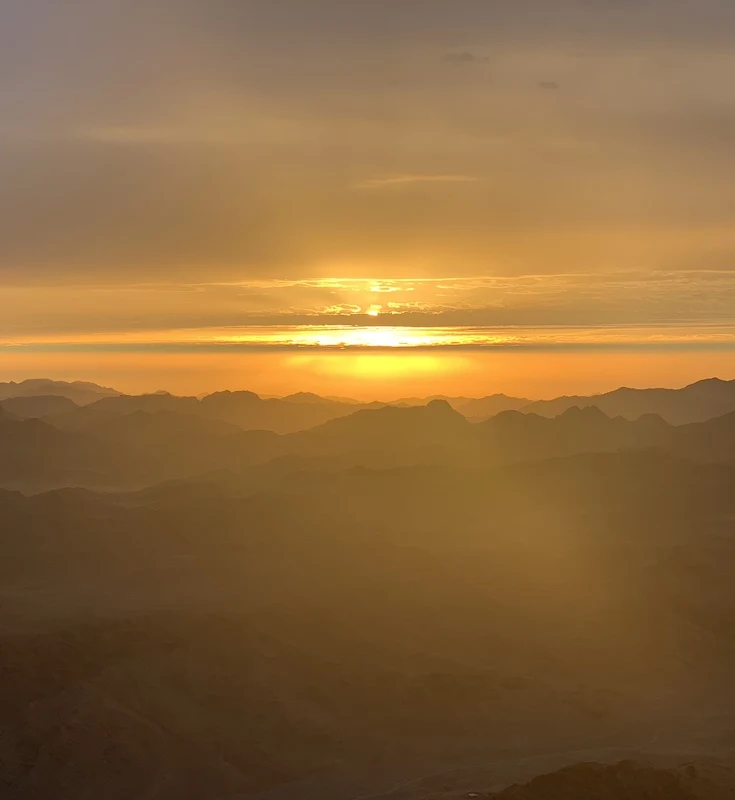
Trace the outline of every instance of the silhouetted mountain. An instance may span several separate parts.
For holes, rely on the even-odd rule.
[[[450,452],[461,452],[472,446],[475,437],[472,426],[444,400],[432,400],[428,405],[402,408],[391,406],[360,410],[348,416],[332,420],[319,427],[286,437],[285,447],[288,451],[315,456],[349,456],[365,464],[394,465],[398,463],[432,463],[437,457],[441,462]]]
[[[659,446],[666,447],[676,435],[675,430],[659,417],[648,415],[632,422],[620,417],[611,419],[596,407],[590,406],[583,409],[572,407],[559,416],[551,419],[532,414],[526,414],[516,411],[504,412],[476,426],[487,445],[489,456],[506,461],[513,461],[564,456],[587,452],[611,452],[627,449],[645,449]]]
[[[659,449],[703,463],[735,459],[735,414],[685,426],[673,427],[656,415],[645,415],[634,421],[608,417],[596,407],[572,408],[554,419],[509,410],[476,425],[442,401],[433,401],[426,406],[362,409],[307,430],[281,435],[265,430],[244,431],[231,420],[258,419],[265,425],[265,415],[276,414],[282,422],[284,405],[298,412],[326,408],[282,401],[263,401],[251,394],[217,395],[201,400],[160,395],[109,398],[69,413],[47,418],[42,442],[14,431],[11,418],[0,431],[0,444],[6,448],[6,459],[0,470],[0,485],[38,490],[58,486],[134,487],[224,470],[236,471],[277,458],[294,457],[331,463],[335,469],[359,466],[384,467],[423,465],[490,466],[582,454]]]
[[[525,412],[538,414],[547,417],[555,417],[572,407],[596,406],[609,416],[620,416],[633,420],[645,414],[657,414],[670,423],[676,425],[703,421],[735,411],[735,381],[724,381],[713,378],[695,383],[681,389],[639,389],[623,388],[604,394],[587,397],[563,397],[552,400],[534,402],[524,408]]]
[[[96,384],[82,381],[69,382],[46,379],[30,379],[17,383],[13,382],[5,383],[0,383],[0,400],[17,397],[34,396],[61,396],[70,399],[77,405],[86,405],[106,396],[113,396],[119,394],[116,390],[100,386]]]
[[[727,800],[735,795],[735,773],[732,769],[712,763],[691,763],[677,769],[657,769],[649,764],[625,761],[611,765],[592,763],[583,763],[567,767],[557,772],[540,776],[523,785],[515,785],[501,792],[482,796],[494,800],[608,800]]]
[[[337,417],[353,413],[355,408],[347,404],[294,402],[277,399],[262,399],[253,392],[221,392],[198,399],[194,397],[177,397],[163,392],[150,395],[110,397],[80,409],[53,418],[53,424],[66,429],[83,430],[104,420],[123,416],[139,411],[151,414],[161,411],[166,411],[197,416],[215,421],[227,422],[246,430],[268,430],[280,433],[287,433],[310,428]]]
[[[364,404],[362,401],[351,398],[339,396],[333,396],[329,395],[325,399],[341,403],[360,406]]]
[[[194,397],[179,397],[166,393],[158,392],[154,394],[130,396],[124,395],[104,398],[96,402],[63,415],[55,416],[51,421],[57,428],[75,430],[84,430],[108,420],[119,418],[138,412],[152,414],[163,411],[194,415],[200,412],[200,402]]]
[[[61,395],[52,395],[48,396],[40,395],[20,396],[0,401],[0,406],[17,417],[23,419],[50,417],[72,411],[78,407],[72,400]]]
[[[0,484],[7,487],[19,487],[41,489],[54,486],[77,485],[95,485],[97,471],[106,469],[109,462],[116,459],[116,453],[106,453],[91,440],[75,433],[61,431],[39,419],[17,420],[0,419]]]
[[[140,410],[130,414],[101,421],[88,429],[90,433],[103,437],[108,443],[127,442],[136,437],[155,442],[154,446],[158,447],[191,437],[196,437],[205,440],[242,434],[242,430],[237,426],[221,421],[173,411],[160,410],[153,413]]]
[[[495,394],[482,398],[467,400],[466,402],[456,405],[455,408],[468,418],[478,421],[482,420],[506,411],[517,411],[529,405],[533,401],[523,398],[510,397],[504,394]]]
[[[0,403],[0,422],[5,421],[17,421],[17,417],[9,411],[3,407],[2,403]]]
[[[310,392],[300,392],[285,396],[282,398],[282,400],[294,403],[319,404],[325,404],[330,405],[335,404],[339,404],[343,401],[323,397]]]
[[[468,402],[471,402],[471,398],[461,397],[453,397],[442,395],[433,395],[426,397],[410,397],[400,398],[390,403],[392,405],[402,407],[424,406],[433,401],[438,400],[446,402],[453,408],[457,410]]]
[[[201,404],[203,413],[211,417],[233,423],[246,430],[269,430],[278,433],[286,433],[307,429],[323,423],[331,419],[353,413],[355,409],[350,405],[323,402],[313,403],[273,399],[264,400],[250,392],[220,392],[203,398]]]
[[[167,411],[151,413],[138,411],[122,416],[93,415],[82,430],[59,429],[42,420],[0,420],[0,445],[3,455],[0,465],[0,485],[32,491],[65,486],[120,488],[142,486],[219,469],[240,469],[252,463],[262,463],[282,454],[281,437],[269,431],[245,432],[230,424],[193,415]],[[92,407],[77,410],[86,413],[92,412]]]
[[[681,426],[676,429],[670,444],[671,450],[686,457],[701,461],[711,461],[735,459],[735,411],[723,416],[708,420],[704,422]]]

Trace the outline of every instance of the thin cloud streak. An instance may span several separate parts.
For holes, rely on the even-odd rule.
[[[511,351],[515,350],[550,351],[602,350],[609,351],[735,351],[735,325],[680,325],[596,327],[587,326],[483,327],[380,327],[339,325],[233,326],[207,330],[185,329],[150,332],[146,338],[140,332],[116,333],[81,336],[38,336],[24,340],[10,340],[0,343],[0,351],[9,353],[82,352],[149,352],[250,351],[254,352],[325,351],[393,352],[397,354],[418,351]]]
[[[155,338],[159,331],[199,330],[201,336],[233,325],[256,329],[264,327],[325,326],[428,328],[514,328],[539,329],[550,325],[562,327],[638,326],[730,323],[735,302],[735,272],[693,271],[658,273],[561,274],[548,276],[397,279],[318,278],[300,281],[272,280],[246,280],[230,283],[133,284],[88,286],[7,286],[0,295],[0,342],[32,341],[35,336],[139,336]]]
[[[355,189],[373,190],[413,184],[423,184],[479,183],[480,177],[462,174],[439,174],[433,175],[427,174],[402,173],[398,174],[373,177],[355,184]]]

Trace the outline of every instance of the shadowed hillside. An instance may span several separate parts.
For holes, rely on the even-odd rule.
[[[541,776],[522,786],[513,786],[499,793],[487,796],[493,800],[587,800],[592,797],[601,800],[727,800],[735,795],[735,772],[715,765],[701,764],[690,764],[678,769],[663,770],[631,762],[622,762],[614,765],[582,764],[572,766],[553,774]]]
[[[646,741],[696,748],[706,738],[724,742],[735,711],[730,677],[734,666],[730,521],[735,513],[732,466],[700,466],[656,453],[590,455],[489,470],[430,467],[301,471],[298,459],[287,469],[241,475],[234,489],[225,483],[173,484],[128,495],[65,490],[30,497],[0,493],[0,669],[3,686],[0,774],[12,798],[109,797],[197,798],[246,796],[269,789],[297,799],[313,784],[323,798],[355,797],[428,772],[552,751],[643,745]],[[452,413],[438,404],[426,413],[443,417]]]

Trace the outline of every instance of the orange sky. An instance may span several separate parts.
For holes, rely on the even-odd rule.
[[[273,393],[309,390],[364,397],[421,393],[484,394],[503,391],[537,397],[629,385],[675,385],[709,375],[730,376],[735,340],[734,50],[735,6],[715,0],[651,0],[635,3],[571,0],[492,3],[481,0],[308,0],[159,0],[155,3],[35,0],[0,7],[0,380],[37,375],[84,377],[131,390],[158,388],[196,392],[228,386]],[[361,349],[339,354],[311,350],[344,345]]]
[[[227,389],[249,389],[264,395],[284,395],[300,389],[367,400],[438,394],[480,396],[500,392],[536,400],[566,394],[602,392],[624,385],[640,387],[682,386],[708,375],[735,380],[735,353],[605,354],[603,362],[598,355],[582,353],[463,353],[410,355],[385,353],[349,354],[332,352],[328,354],[192,354],[78,353],[50,358],[46,354],[0,355],[0,369],[7,380],[21,380],[30,376],[42,375],[61,380],[91,380],[128,392],[149,392],[166,389],[175,393],[192,395]]]

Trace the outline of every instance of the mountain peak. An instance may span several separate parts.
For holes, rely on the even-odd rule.
[[[594,420],[608,420],[609,418],[597,405],[586,405],[582,406],[574,405],[563,412],[560,416],[565,419]]]
[[[325,398],[312,392],[298,392],[283,397],[282,400],[286,402],[295,403],[308,404],[331,405],[335,403],[336,401]]]
[[[239,390],[235,391],[225,390],[206,395],[202,398],[204,401],[221,400],[227,398],[233,398],[253,400],[261,400],[260,396],[251,391],[245,390]]]
[[[453,415],[457,414],[448,401],[443,399],[433,399],[424,407],[434,413],[444,413]]]

